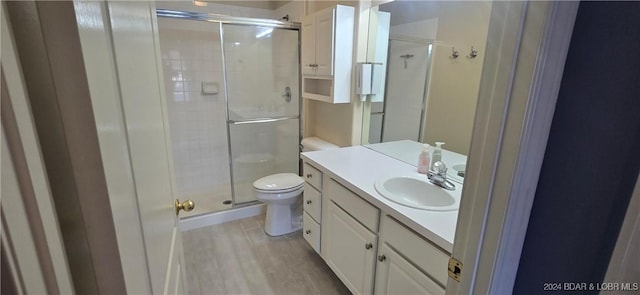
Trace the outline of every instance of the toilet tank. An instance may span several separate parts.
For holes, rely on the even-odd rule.
[[[307,137],[309,138],[304,138],[301,142],[303,152],[314,151],[330,149],[339,148],[339,146],[317,137]]]

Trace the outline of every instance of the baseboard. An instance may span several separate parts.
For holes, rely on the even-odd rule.
[[[236,220],[255,216],[263,214],[266,212],[266,204],[257,204],[248,206],[237,208],[190,217],[179,220],[179,225],[180,231],[186,231],[202,227],[219,224]]]

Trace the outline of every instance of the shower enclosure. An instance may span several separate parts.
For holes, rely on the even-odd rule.
[[[276,21],[166,10],[158,9],[157,15],[167,103],[177,193],[184,199],[191,199],[198,205],[185,217],[219,211],[256,202],[251,184],[257,179],[270,174],[290,172],[299,174],[300,111],[299,62],[299,24]]]

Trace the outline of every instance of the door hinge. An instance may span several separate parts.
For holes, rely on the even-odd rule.
[[[448,272],[449,276],[458,282],[460,282],[461,278],[461,274],[463,267],[462,263],[454,257],[450,257],[448,267]]]

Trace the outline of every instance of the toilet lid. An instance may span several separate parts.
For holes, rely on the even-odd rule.
[[[301,186],[304,182],[303,178],[293,173],[278,173],[280,174],[275,174],[264,177],[257,180],[253,183],[254,188],[265,191],[276,191],[287,190]]]

